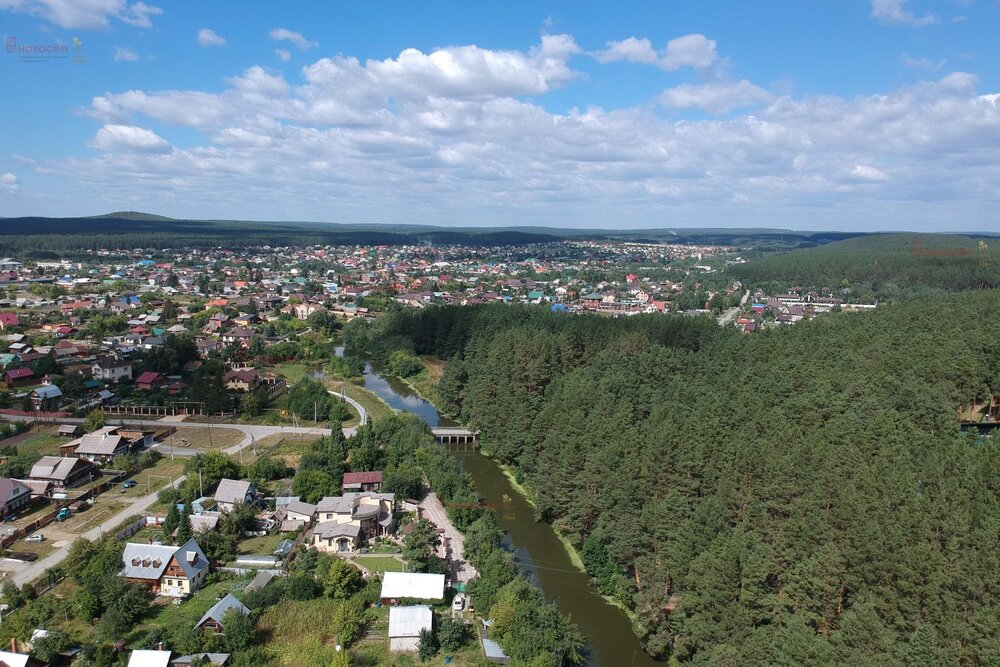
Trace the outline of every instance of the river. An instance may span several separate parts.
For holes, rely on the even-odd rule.
[[[535,521],[533,508],[523,496],[518,493],[497,463],[476,451],[454,451],[453,453],[473,479],[478,493],[496,509],[498,526],[505,532],[504,545],[512,553],[525,575],[536,583],[553,602],[577,624],[587,641],[587,665],[594,667],[605,666],[662,667],[663,663],[658,663],[646,654],[632,630],[630,621],[622,610],[609,603],[596,592],[588,577],[573,565],[563,544],[549,525]],[[455,425],[454,421],[440,414],[436,408],[397,378],[384,375],[372,362],[365,362],[364,387],[377,395],[393,408],[415,414],[432,427]],[[343,347],[337,347],[337,356],[343,356]]]

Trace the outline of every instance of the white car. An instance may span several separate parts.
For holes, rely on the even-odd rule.
[[[28,537],[27,537],[25,541],[31,543],[40,542],[44,541],[45,537],[42,533],[35,533]]]
[[[452,607],[454,611],[462,611],[465,607],[466,599],[464,594],[460,593],[455,596],[453,600]]]

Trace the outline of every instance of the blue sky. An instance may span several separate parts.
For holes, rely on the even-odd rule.
[[[0,215],[86,215],[126,209],[183,217],[477,225],[539,225],[593,227],[769,226],[802,229],[1000,230],[1000,48],[1000,3],[996,0],[803,0],[789,1],[597,3],[312,2],[247,4],[110,0],[0,0],[0,26],[7,48],[0,58],[7,103],[0,106]],[[66,49],[45,59],[34,51],[62,44]]]

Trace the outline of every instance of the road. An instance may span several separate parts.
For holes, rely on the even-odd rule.
[[[472,580],[477,574],[476,569],[465,560],[464,549],[464,536],[453,524],[441,502],[434,492],[429,492],[419,504],[426,518],[443,530],[444,539],[438,549],[438,556],[450,560],[451,567],[450,571],[453,581],[466,583]]]
[[[332,431],[327,428],[318,428],[260,425],[216,424],[135,419],[109,419],[107,423],[114,423],[161,428],[166,425],[181,425],[185,428],[222,428],[239,430],[245,435],[239,443],[223,450],[226,454],[237,454],[257,441],[276,434],[301,434],[321,436],[329,435]],[[104,532],[112,530],[128,517],[143,513],[157,501],[158,491],[137,499],[124,509],[80,536],[93,540],[98,539]],[[11,578],[19,586],[34,581],[44,575],[46,569],[59,565],[67,556],[72,542],[13,574]],[[362,405],[345,395],[344,399],[358,411],[361,425],[368,422],[368,413]],[[173,455],[188,458],[204,451],[187,448],[173,448]],[[160,443],[152,447],[164,454],[171,450],[169,444]],[[62,423],[83,423],[83,419],[66,418],[58,421]],[[345,437],[351,437],[358,429],[352,427],[343,429]],[[182,476],[173,481],[174,486],[182,483],[187,477]],[[33,417],[17,417],[22,421],[33,421]]]
[[[737,316],[747,301],[750,295],[750,291],[748,289],[740,300],[740,305],[729,309],[720,315],[717,322],[722,326],[726,326],[732,322]]]
[[[110,532],[119,526],[126,518],[138,514],[144,514],[147,509],[156,502],[159,490],[136,499],[126,508],[95,527],[80,535],[90,540],[97,540],[105,532]],[[32,582],[44,575],[45,571],[49,568],[59,565],[68,555],[72,542],[69,542],[47,556],[12,574],[11,578],[19,586]],[[187,477],[181,476],[172,482],[175,486],[181,484]]]

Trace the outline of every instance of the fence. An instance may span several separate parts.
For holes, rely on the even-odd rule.
[[[115,536],[116,540],[121,541],[135,534],[147,526],[147,516],[142,516],[135,520],[135,521],[116,532]]]

